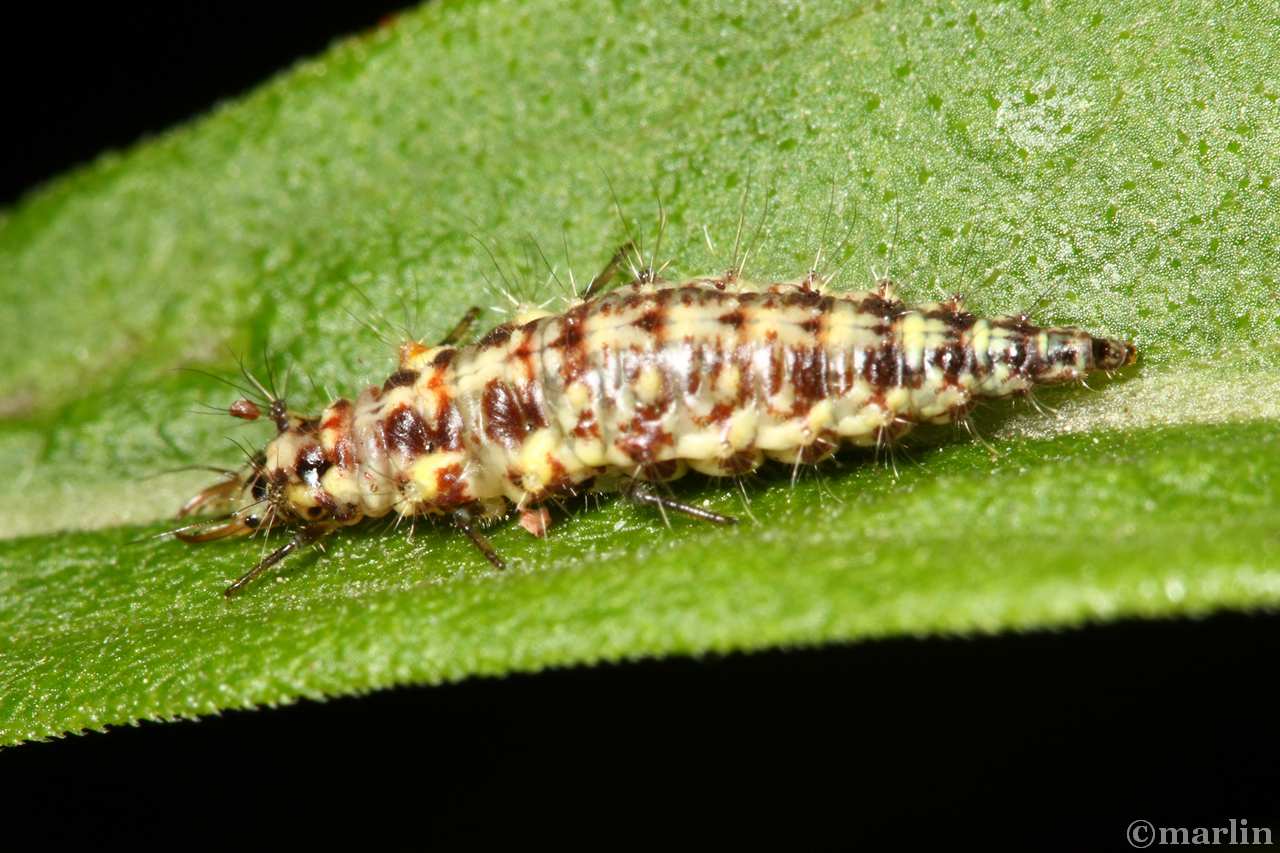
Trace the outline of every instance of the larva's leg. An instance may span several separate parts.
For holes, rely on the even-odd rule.
[[[454,525],[465,534],[488,561],[492,565],[499,570],[505,570],[506,566],[505,562],[493,547],[486,537],[475,528],[475,516],[471,510],[464,508],[453,512],[451,518]]]
[[[482,310],[479,306],[471,306],[457,324],[439,341],[438,346],[451,346],[456,345],[465,340],[468,333],[481,314]]]
[[[604,268],[592,280],[582,295],[582,299],[589,299],[601,294],[615,278],[623,263],[628,260],[628,256],[638,252],[634,241],[629,240],[618,248]]]
[[[305,548],[317,542],[330,532],[332,528],[326,525],[311,525],[300,529],[291,540],[261,560],[256,565],[230,585],[224,592],[224,596],[229,599],[241,592],[245,587],[265,571],[281,561],[295,551]]]
[[[685,503],[657,494],[641,483],[633,481],[633,483],[624,487],[622,493],[627,499],[639,504],[655,507],[664,512],[668,510],[675,511],[693,518],[719,525],[727,526],[738,524],[738,518],[721,514]]]

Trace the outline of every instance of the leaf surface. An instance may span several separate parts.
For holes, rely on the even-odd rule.
[[[9,472],[0,496],[0,743],[138,720],[605,659],[845,641],[883,634],[992,631],[1275,605],[1280,598],[1280,315],[1275,176],[1280,163],[1279,17],[1258,5],[1181,2],[1160,10],[1141,2],[787,5],[763,1],[719,8],[574,2],[436,4],[338,46],[196,122],[56,180],[0,218],[0,292],[11,317],[0,340],[0,460]],[[792,278],[807,272],[820,245],[843,287],[865,287],[872,269],[891,273],[911,300],[962,290],[979,312],[1021,311],[1136,340],[1144,362],[1110,382],[1042,395],[1057,415],[1001,405],[984,412],[978,426],[1000,455],[948,430],[923,434],[889,464],[855,452],[792,485],[782,469],[746,486],[751,518],[731,532],[660,519],[610,500],[580,506],[541,542],[508,523],[491,536],[515,568],[499,575],[444,529],[352,530],[228,604],[219,591],[261,553],[261,541],[201,546],[147,539],[204,478],[194,473],[148,476],[177,465],[234,463],[240,453],[225,437],[261,444],[259,427],[189,413],[202,402],[225,407],[235,393],[180,366],[233,375],[233,351],[293,368],[293,403],[314,408],[390,373],[394,355],[354,318],[436,339],[472,304],[495,305],[493,250],[512,288],[535,300],[556,295],[539,252],[564,276],[591,277],[626,237],[612,196],[633,228],[653,242],[659,194],[668,219],[662,247],[674,277],[727,267],[743,205],[755,276]],[[678,487],[683,498],[745,516],[744,499],[732,485],[689,480]]]

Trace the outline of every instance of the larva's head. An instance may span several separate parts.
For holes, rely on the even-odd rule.
[[[1035,385],[1045,385],[1076,381],[1093,372],[1117,369],[1136,362],[1136,349],[1133,344],[1121,340],[1094,336],[1080,329],[1067,327],[1042,329],[1027,335],[1026,343],[1027,349],[1026,369]]]

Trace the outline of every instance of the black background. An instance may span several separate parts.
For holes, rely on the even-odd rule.
[[[746,842],[752,846],[846,847],[862,842],[971,841],[994,847],[1125,849],[1125,827],[1138,817],[1174,825],[1220,825],[1233,816],[1280,831],[1280,723],[1271,694],[1280,642],[1277,617],[1218,616],[1207,620],[1120,624],[1080,631],[969,639],[899,639],[842,647],[605,666],[384,693],[253,713],[235,712],[197,723],[148,724],[0,752],[0,807],[9,837],[27,827],[49,842],[135,840],[154,846],[356,840],[427,846],[436,841],[560,841],[577,846]],[[7,103],[0,204],[71,166],[170,126],[242,91],[343,34],[373,26],[395,7],[356,3],[332,9],[286,4],[222,3],[80,13],[58,7],[6,20],[8,49],[0,51]]]

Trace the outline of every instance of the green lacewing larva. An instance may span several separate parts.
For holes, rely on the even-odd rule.
[[[737,520],[675,499],[652,487],[693,470],[712,477],[743,476],[770,459],[794,465],[818,463],[844,445],[884,445],[922,423],[963,422],[976,401],[1028,392],[1036,386],[1066,383],[1135,363],[1134,344],[1071,327],[1039,327],[1024,315],[981,318],[967,312],[961,298],[913,306],[902,303],[887,278],[865,292],[828,292],[829,278],[811,273],[796,281],[758,284],[735,272],[675,282],[661,281],[651,264],[621,288],[608,288],[629,248],[624,246],[586,292],[560,313],[539,311],[493,328],[472,344],[462,343],[479,310],[473,310],[435,347],[410,341],[400,347],[398,369],[380,386],[367,387],[354,400],[338,399],[317,416],[299,414],[249,373],[250,393],[230,407],[230,415],[251,420],[266,414],[278,433],[243,469],[189,499],[179,516],[221,509],[223,517],[172,531],[191,543],[287,527],[294,534],[225,590],[229,598],[287,555],[365,518],[437,516],[465,533],[497,569],[505,564],[479,529],[516,509],[526,530],[543,536],[549,519],[543,504],[564,494],[613,489],[640,503],[727,526]]]

